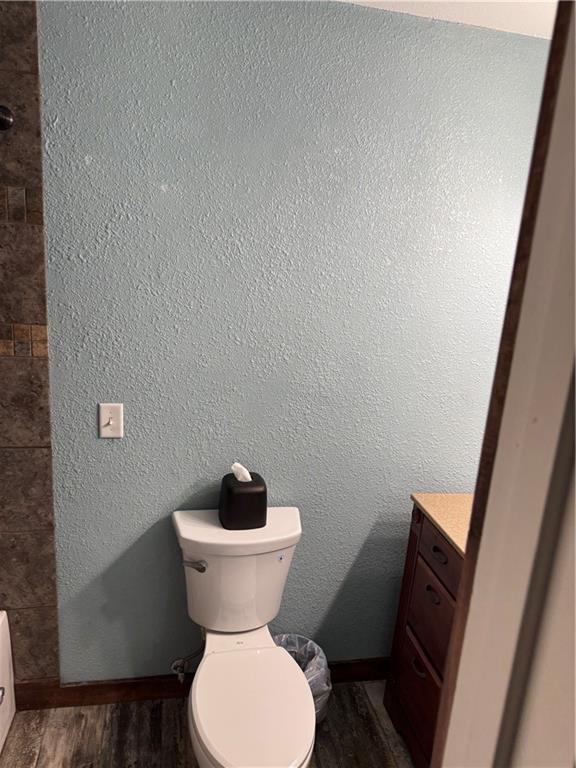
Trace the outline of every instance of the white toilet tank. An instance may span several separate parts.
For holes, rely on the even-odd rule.
[[[294,507],[268,507],[267,524],[263,528],[244,530],[227,530],[220,525],[217,510],[177,511],[173,513],[173,521],[182,551],[186,577],[188,612],[193,621],[208,630],[224,632],[242,632],[266,625],[277,615],[295,547],[301,536],[300,511]]]

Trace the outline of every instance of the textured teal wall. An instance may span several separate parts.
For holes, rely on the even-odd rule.
[[[215,505],[219,479],[235,458],[258,470],[268,480],[271,503],[300,506],[304,531],[275,628],[316,636],[332,659],[375,656],[389,651],[410,512],[410,490],[472,490],[521,208],[547,50],[543,41],[336,3],[40,3],[55,489],[62,678],[67,681],[165,673],[174,657],[190,652],[198,638],[186,615],[183,574],[168,514],[175,508]],[[96,439],[96,402],[123,401],[126,437],[121,442]]]

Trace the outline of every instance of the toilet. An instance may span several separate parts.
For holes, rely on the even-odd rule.
[[[205,651],[194,678],[188,701],[188,721],[193,749],[200,768],[306,768],[311,760],[315,734],[315,714],[312,694],[303,672],[286,650],[275,645],[267,625],[277,615],[295,548],[301,536],[300,511],[294,507],[269,507],[265,527],[246,530],[226,530],[220,524],[217,510],[175,511],[173,521],[183,555],[189,616],[205,630]]]

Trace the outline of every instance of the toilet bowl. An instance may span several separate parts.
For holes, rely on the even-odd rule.
[[[277,614],[295,547],[301,535],[299,510],[293,507],[268,507],[267,524],[263,528],[236,531],[221,528],[216,510],[178,511],[172,515],[182,553],[185,570],[189,616],[205,629],[206,643],[203,657],[194,677],[188,704],[188,721],[193,749],[200,768],[306,768],[311,760],[315,733],[315,715],[313,698],[304,673],[286,650],[275,645],[267,625]]]
[[[268,630],[265,626],[257,631],[220,636],[207,633],[205,654],[194,678],[189,698],[188,719],[193,746],[201,768],[305,768],[310,760],[314,742],[315,720],[313,701],[308,683],[299,666],[285,650],[276,646]]]

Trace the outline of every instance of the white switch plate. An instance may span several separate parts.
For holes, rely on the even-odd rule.
[[[99,403],[99,438],[123,438],[124,434],[123,419],[123,403]]]

